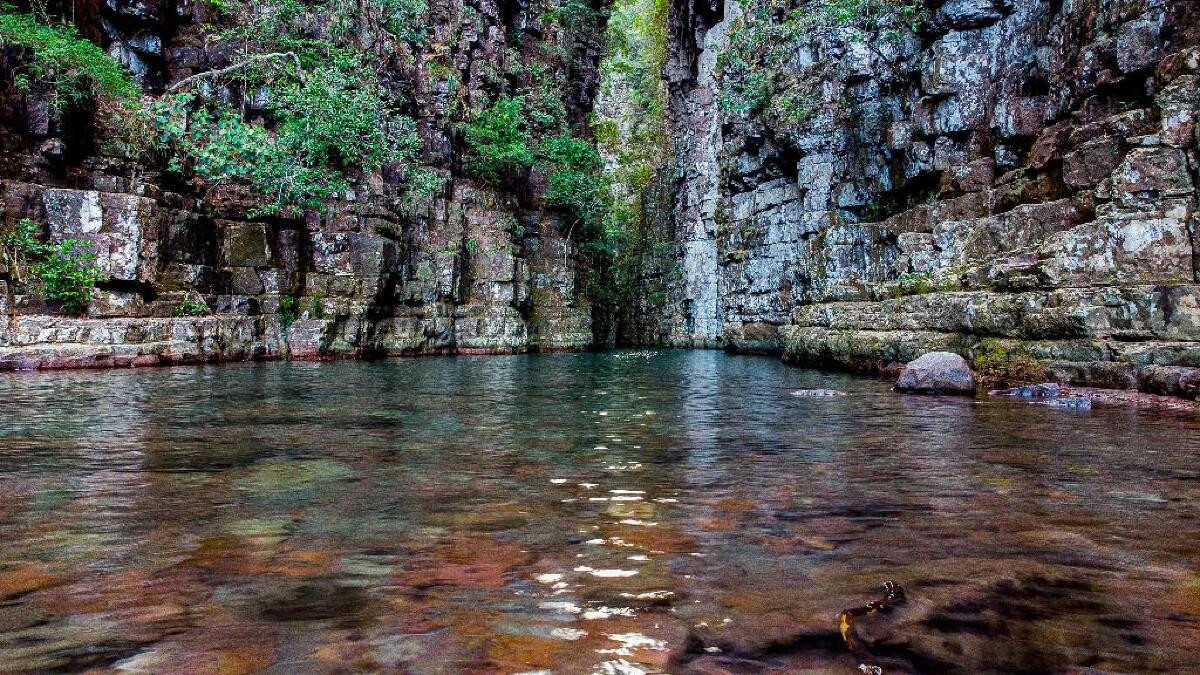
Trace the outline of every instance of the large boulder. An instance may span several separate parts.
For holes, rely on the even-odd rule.
[[[912,393],[945,394],[974,394],[977,384],[975,376],[966,360],[958,354],[947,352],[930,352],[907,364],[899,376],[896,386],[897,391]]]

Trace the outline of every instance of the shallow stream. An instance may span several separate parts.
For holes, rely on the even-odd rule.
[[[879,380],[790,368],[773,359],[699,351],[624,351],[603,354],[454,358],[11,375],[0,378],[0,672],[307,673],[855,673],[858,664],[837,635],[837,612],[878,598],[885,580],[900,583],[908,600],[889,613],[864,617],[855,629],[887,672],[1200,672],[1200,418],[1119,408],[1072,411],[1009,400],[900,396]],[[812,388],[841,390],[840,396],[797,395]]]

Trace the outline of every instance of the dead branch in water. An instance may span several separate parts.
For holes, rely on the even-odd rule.
[[[859,618],[881,612],[886,612],[905,601],[905,593],[899,585],[892,581],[887,581],[884,586],[885,597],[871,602],[864,606],[847,609],[839,613],[838,618],[839,631],[847,647],[860,663],[859,670],[868,675],[883,675],[882,667],[874,663],[875,659],[854,631],[854,623]]]

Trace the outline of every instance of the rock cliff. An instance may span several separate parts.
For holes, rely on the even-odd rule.
[[[499,187],[471,178],[463,166],[459,123],[487,104],[489,97],[522,87],[552,90],[568,121],[582,123],[592,105],[600,48],[595,19],[571,25],[544,21],[545,3],[437,0],[424,6],[424,41],[417,47],[384,41],[377,19],[365,9],[357,15],[358,45],[376,61],[385,86],[410,103],[421,142],[420,161],[446,181],[431,197],[413,206],[400,197],[398,176],[387,168],[354,176],[352,188],[325,211],[254,216],[263,200],[234,183],[198,185],[166,170],[165,158],[147,158],[108,138],[86,110],[55,110],[40,87],[21,89],[16,77],[26,59],[17,48],[0,48],[0,212],[7,225],[28,217],[47,228],[49,238],[77,238],[94,244],[103,278],[85,316],[65,316],[14,282],[14,270],[0,269],[0,369],[170,363],[289,356],[311,358],[397,354],[510,352],[585,348],[592,342],[588,302],[580,286],[581,260],[558,215],[545,211],[529,198],[539,177]],[[221,3],[121,0],[80,8],[74,24],[132,71],[145,91],[154,93],[195,74],[229,66],[230,51],[210,39]],[[178,308],[190,297],[202,298],[212,311],[208,316],[179,316]]]
[[[0,368],[169,363],[227,359],[555,350],[614,344],[690,346],[781,354],[792,363],[888,372],[928,351],[959,352],[990,380],[1042,379],[1196,396],[1200,381],[1200,296],[1197,218],[1200,16],[1191,0],[765,0],[744,4],[720,0],[625,0],[617,3],[438,0],[421,6],[426,40],[406,46],[386,40],[374,10],[355,10],[355,40],[417,127],[420,163],[444,180],[432,196],[414,203],[399,189],[405,173],[388,166],[354,175],[351,188],[324,211],[262,213],[260,199],[235,183],[190,181],[168,170],[170,158],[149,156],[104,136],[89,110],[55,108],[39,87],[20,86],[21,50],[5,48],[0,66],[0,210],[5,224],[32,217],[51,239],[78,238],[95,245],[103,278],[85,316],[70,318],[23,288],[9,268],[0,273]],[[464,158],[463,123],[502,95],[541,96],[573,128],[593,128],[614,194],[612,213],[627,251],[589,258],[582,253],[576,218],[544,207],[548,178],[535,164],[502,181],[479,180]],[[88,4],[73,16],[82,33],[128,67],[151,94],[230,63],[230,53],[209,39],[228,3],[140,1]],[[210,316],[179,315],[193,297],[204,298]],[[248,91],[240,104],[252,112],[263,103]],[[587,260],[613,263],[613,269],[589,269]],[[314,36],[335,30],[317,21]]]
[[[1195,396],[1200,364],[1200,288],[1197,281],[1198,82],[1200,71],[1200,15],[1190,0],[952,0],[930,3],[910,22],[793,22],[792,34],[780,29],[790,17],[821,12],[822,2],[736,4],[697,0],[672,7],[669,120],[676,153],[667,177],[672,197],[663,229],[680,280],[660,304],[641,303],[636,331],[659,344],[720,345],[732,350],[780,352],[793,363],[889,371],[927,351],[958,351],[995,380],[1049,377],[1080,384],[1131,387]],[[757,112],[722,104],[747,89],[727,55],[741,43],[779,53],[767,85],[783,92]],[[656,285],[665,263],[658,259],[642,277]],[[748,31],[773,29],[756,44]]]

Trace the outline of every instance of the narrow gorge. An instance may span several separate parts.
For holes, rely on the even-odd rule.
[[[740,3],[647,0],[528,2],[379,0],[360,9],[345,3],[113,2],[7,8],[8,15],[72,20],[78,34],[116,59],[161,119],[132,130],[97,101],[103,91],[64,100],[58,81],[38,81],[38,46],[5,33],[0,76],[0,205],[6,227],[32,222],[36,240],[76,240],[96,253],[96,289],[75,313],[41,293],[12,254],[0,269],[0,369],[143,365],[287,357],[295,359],[576,350],[622,346],[699,347],[781,355],[789,363],[889,373],[927,351],[956,351],[993,381],[1054,381],[1195,397],[1200,386],[1200,287],[1197,283],[1197,83],[1200,76],[1200,15],[1189,0],[848,0]],[[269,129],[290,114],[270,93],[290,64],[254,60],[296,53],[300,78],[326,77],[311,57],[357,59],[391,118],[374,115],[367,123],[404,129],[403,151],[365,159],[341,148],[303,151],[339,163],[343,183],[296,197],[226,157],[240,148],[188,141],[202,124],[219,125],[216,113],[198,118],[208,101],[238,110],[249,129]],[[329,135],[371,135],[368,128],[335,128]]]
[[[1200,25],[1199,0],[0,0],[0,673],[115,675],[988,675],[1200,674]]]

